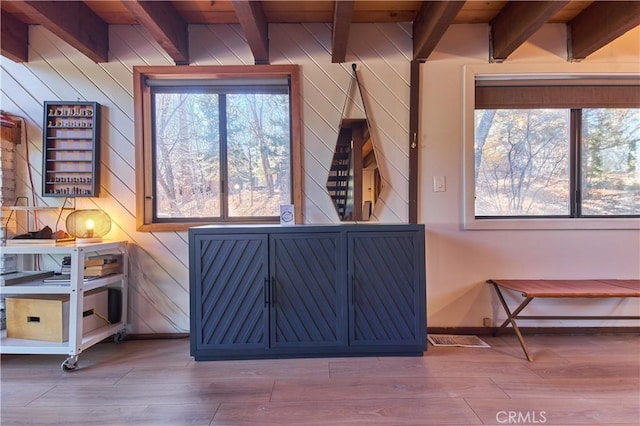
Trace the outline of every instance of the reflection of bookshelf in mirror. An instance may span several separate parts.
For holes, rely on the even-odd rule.
[[[58,102],[46,101],[44,105],[44,120],[43,191],[43,196],[58,197],[95,197],[99,195],[99,169],[100,105],[95,102]]]

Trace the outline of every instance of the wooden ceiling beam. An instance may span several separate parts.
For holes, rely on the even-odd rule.
[[[454,20],[466,1],[436,1],[424,1],[413,23],[413,60],[426,61],[450,25]]]
[[[332,63],[341,63],[345,61],[347,47],[350,29],[352,23],[354,7],[354,1],[350,0],[336,0],[334,3],[334,7],[332,31]]]
[[[240,25],[243,29],[249,45],[254,56],[255,64],[269,64],[269,52],[268,25],[261,2],[258,1],[235,0],[232,2]]]
[[[570,1],[516,1],[507,3],[490,23],[490,62],[503,62],[512,53],[538,30],[547,23],[549,19],[564,7]]]
[[[634,1],[595,1],[569,22],[567,30],[568,38],[568,61],[580,61],[630,30],[640,24],[640,2]]]
[[[14,16],[2,10],[0,21],[0,37],[2,41],[0,45],[0,54],[5,57],[15,62],[20,63],[28,61],[28,25],[19,20]]]
[[[150,1],[128,0],[122,3],[135,17],[139,24],[146,28],[152,36],[169,55],[177,65],[189,65],[189,51],[188,24],[169,1]]]
[[[34,20],[88,57],[96,63],[108,61],[108,24],[82,2],[78,1],[13,1],[12,5],[16,10]]]

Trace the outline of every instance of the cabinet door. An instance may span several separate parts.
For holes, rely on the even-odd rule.
[[[191,257],[193,261],[191,274],[191,344],[192,354],[196,354],[198,350],[241,350],[260,349],[268,347],[268,237],[264,234],[258,235],[196,235],[191,244],[194,250]]]
[[[340,233],[330,233],[306,233],[272,234],[271,239],[271,347],[278,348],[345,346],[347,341],[345,279],[345,272],[340,271],[342,248]]]
[[[350,232],[348,239],[349,248],[350,310],[350,321],[349,334],[351,346],[383,345],[413,345],[418,348],[426,346],[426,329],[424,271],[424,235],[413,231],[400,231],[398,232]]]

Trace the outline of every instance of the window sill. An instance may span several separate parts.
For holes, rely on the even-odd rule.
[[[177,223],[160,223],[144,224],[137,227],[137,231],[144,232],[161,232],[182,231],[186,231],[190,228],[200,226],[211,225],[228,226],[245,225],[249,224],[254,225],[276,225],[280,223],[278,219],[273,221],[247,221],[225,222],[199,222]]]
[[[520,219],[516,218],[504,219],[484,219],[468,218],[464,224],[464,229],[469,230],[636,230],[640,229],[640,218],[614,218],[610,219],[594,218],[574,218],[552,219]]]

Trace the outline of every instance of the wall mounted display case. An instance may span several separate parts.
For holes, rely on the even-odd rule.
[[[44,103],[43,168],[43,196],[56,197],[97,197],[99,193],[99,171],[100,123],[100,105],[95,102],[69,102],[47,101]]]

